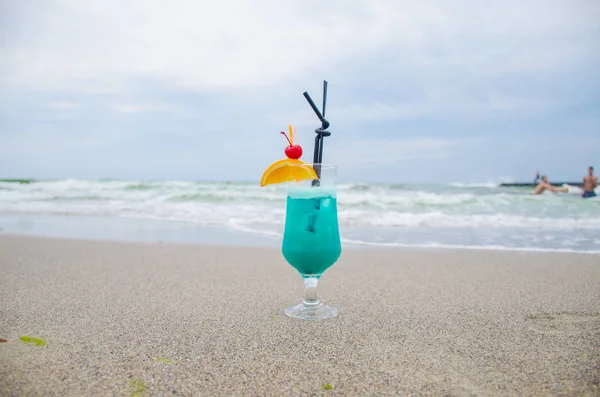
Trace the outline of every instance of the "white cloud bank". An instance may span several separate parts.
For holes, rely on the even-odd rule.
[[[541,117],[597,101],[597,91],[589,88],[600,82],[600,2],[595,0],[508,0],[504,1],[448,0],[277,1],[273,0],[172,1],[144,0],[118,1],[36,0],[3,2],[0,16],[0,136],[5,144],[0,151],[0,168],[15,174],[44,171],[45,175],[58,175],[58,170],[78,171],[80,162],[96,155],[101,160],[89,161],[87,175],[113,176],[125,170],[147,172],[149,177],[166,168],[171,176],[194,176],[206,163],[237,172],[233,159],[245,162],[245,177],[260,172],[268,159],[276,160],[284,148],[276,132],[290,123],[298,126],[308,154],[316,121],[300,94],[307,89],[319,103],[322,78],[329,79],[331,86],[328,114],[335,136],[327,144],[327,157],[343,166],[381,167],[431,158],[448,160],[442,168],[456,167],[451,176],[471,170],[470,161],[452,158],[464,144],[463,126],[447,120],[473,120],[482,115],[496,114],[494,123],[465,126],[472,131],[490,131],[487,136],[515,131],[512,127],[496,128],[496,121],[518,123],[520,131],[560,128],[540,124]],[[587,114],[559,127],[584,135],[597,130],[599,117]],[[500,151],[495,148],[477,147],[483,159]],[[582,117],[590,120],[583,131],[572,128]],[[519,125],[535,116],[537,124]],[[176,160],[186,157],[187,164],[178,167]],[[107,157],[114,172],[106,174]],[[223,174],[223,178],[234,179],[237,175]],[[423,125],[406,125],[424,120]],[[556,157],[543,155],[554,163]],[[206,142],[216,136],[216,144]]]
[[[177,1],[166,2],[157,0],[84,2],[75,0],[55,0],[30,3],[11,2],[4,18],[6,37],[2,45],[3,80],[17,85],[43,89],[103,92],[126,88],[145,78],[164,80],[168,84],[199,90],[232,89],[245,86],[295,84],[316,76],[328,75],[345,63],[357,62],[377,53],[380,70],[402,73],[408,70],[455,72],[459,70],[478,76],[495,76],[511,72],[542,73],[573,68],[586,58],[597,57],[597,30],[600,17],[600,3],[596,1],[511,1],[495,2],[469,1],[403,1],[391,0],[282,2],[273,0]]]

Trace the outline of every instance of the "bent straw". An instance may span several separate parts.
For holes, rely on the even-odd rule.
[[[324,79],[323,94],[323,113],[320,112],[310,96],[306,90],[303,94],[307,101],[321,122],[322,123],[321,128],[317,128],[315,131],[316,134],[313,158],[314,168],[319,179],[321,175],[320,163],[322,163],[323,149],[323,137],[332,135],[326,130],[330,125],[329,121],[324,117],[325,113],[327,96],[327,87],[328,83]],[[318,180],[313,181],[313,186],[319,184]]]

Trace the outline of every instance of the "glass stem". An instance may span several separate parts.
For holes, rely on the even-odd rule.
[[[304,299],[303,301],[305,305],[318,305],[319,301],[317,288],[319,279],[315,277],[308,277],[304,278],[305,290]]]

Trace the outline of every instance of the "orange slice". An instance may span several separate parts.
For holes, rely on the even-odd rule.
[[[267,185],[276,184],[286,182],[318,179],[317,175],[312,167],[302,161],[293,159],[283,159],[275,162],[266,169],[261,178],[260,186],[263,187]]]

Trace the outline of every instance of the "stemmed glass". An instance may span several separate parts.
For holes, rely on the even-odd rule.
[[[305,295],[302,303],[289,307],[284,311],[288,316],[308,320],[326,319],[334,317],[338,314],[338,310],[324,304],[319,300],[317,292],[318,281],[324,272],[337,261],[341,253],[341,245],[338,224],[336,189],[335,185],[337,166],[324,164],[307,164],[315,169],[320,176],[319,180],[308,180],[288,183],[285,226],[282,247],[282,253],[287,262],[297,270],[303,278],[305,286]]]

